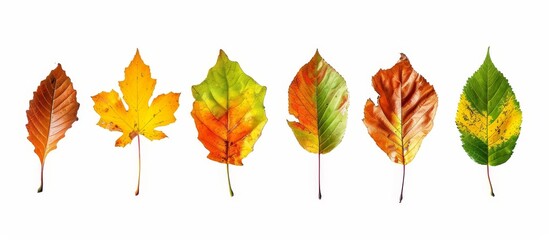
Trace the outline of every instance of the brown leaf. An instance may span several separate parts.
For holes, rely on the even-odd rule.
[[[29,133],[28,139],[35,147],[35,152],[39,157],[41,164],[41,184],[38,192],[43,191],[43,174],[45,159],[49,152],[57,148],[57,144],[65,135],[65,133],[77,119],[77,113],[79,105],[76,99],[76,93],[70,80],[59,63],[58,66],[42,81],[33,95],[33,99],[30,102],[29,110],[26,111],[28,120],[26,127]]]
[[[433,120],[437,109],[438,99],[433,86],[428,83],[423,76],[419,75],[412,67],[407,57],[401,53],[401,58],[391,69],[381,70],[372,78],[372,83],[374,88],[379,95],[378,102],[378,106],[375,106],[372,100],[368,99],[365,106],[364,113],[365,116],[364,121],[369,133],[376,143],[389,157],[394,162],[403,165],[403,171],[405,171],[405,165],[412,161],[418,151],[424,137],[429,133],[433,126]],[[400,199],[402,201],[402,190]],[[402,187],[404,183],[404,173]]]

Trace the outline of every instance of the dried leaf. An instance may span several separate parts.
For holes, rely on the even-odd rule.
[[[226,164],[227,175],[229,184],[230,196],[234,195],[231,187],[229,173],[229,164],[242,165],[242,159],[252,152],[254,144],[258,139],[267,120],[263,103],[266,92],[266,87],[260,85],[249,76],[244,73],[237,62],[231,61],[221,49],[216,64],[210,69],[206,78],[202,83],[192,86],[192,94],[195,99],[191,114],[194,119],[198,132],[198,138],[210,152],[208,158],[215,161]]]
[[[438,98],[434,89],[426,80],[413,69],[407,57],[402,53],[400,60],[391,69],[381,70],[372,78],[372,83],[374,88],[379,95],[378,100],[378,106],[375,106],[371,98],[367,100],[364,111],[365,118],[363,120],[367,128],[370,135],[376,143],[389,157],[393,162],[403,165],[403,174],[400,201],[402,201],[403,193],[405,170],[405,166],[413,160],[419,148],[424,137],[429,133],[432,128],[438,102]]]
[[[125,79],[118,83],[128,108],[127,110],[116,91],[102,92],[92,97],[94,103],[94,110],[100,115],[100,119],[97,125],[111,131],[117,131],[122,132],[122,136],[116,140],[115,146],[119,147],[123,147],[128,144],[137,136],[138,140],[139,162],[139,174],[137,188],[135,195],[139,194],[141,164],[140,149],[140,134],[151,140],[157,140],[167,137],[162,131],[156,130],[156,127],[165,126],[176,121],[174,114],[179,106],[179,99],[180,93],[174,93],[162,94],[156,97],[149,106],[149,102],[156,84],[156,80],[151,77],[150,68],[142,60],[138,50],[137,51],[134,58],[125,70]]]
[[[318,154],[318,175],[319,199],[321,199],[320,178],[320,154],[324,154],[329,152],[335,148],[342,140],[345,131],[347,119],[347,111],[349,103],[346,83],[342,76],[321,57],[317,50],[312,59],[300,69],[290,85],[288,92],[289,110],[290,114],[296,117],[299,122],[293,121],[287,121],[300,145],[309,152]]]
[[[522,113],[519,104],[511,87],[508,81],[492,62],[489,53],[489,48],[484,62],[476,72],[468,80],[461,95],[456,116],[456,123],[461,136],[464,149],[473,160],[479,164],[487,166],[487,174],[490,187],[491,195],[495,197],[490,179],[489,166],[496,166],[505,163],[511,156],[520,133],[522,120]]]
[[[42,81],[33,95],[33,99],[30,102],[29,110],[26,111],[28,120],[26,127],[29,133],[28,140],[33,144],[35,148],[34,152],[38,155],[41,163],[41,184],[37,192],[42,192],[43,188],[43,176],[45,160],[49,152],[57,148],[57,143],[64,137],[66,132],[77,119],[77,113],[80,104],[76,100],[76,92],[73,88],[72,82],[59,63],[58,66]]]

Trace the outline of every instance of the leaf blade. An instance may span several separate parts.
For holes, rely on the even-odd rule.
[[[152,78],[150,71],[150,67],[143,62],[138,50],[129,65],[125,70],[125,79],[119,82],[119,86],[122,93],[122,100],[116,91],[102,92],[91,97],[94,102],[94,109],[100,117],[97,125],[108,130],[122,132],[122,135],[115,141],[115,146],[123,147],[132,142],[133,138],[140,134],[151,140],[159,140],[167,136],[161,131],[155,129],[158,127],[165,126],[176,121],[174,114],[179,106],[179,101],[180,93],[171,92],[166,94],[160,94],[149,104],[151,98],[156,84],[156,79]],[[123,98],[128,107],[124,107]]]
[[[374,88],[379,95],[377,107],[371,99],[367,100],[364,110],[364,117],[363,121],[367,128],[370,135],[376,143],[389,157],[393,162],[405,165],[411,162],[414,158],[425,136],[431,131],[438,104],[438,98],[433,86],[428,83],[423,76],[419,75],[412,67],[407,57],[401,53],[401,58],[391,69],[381,70],[372,78],[372,83]]]
[[[259,138],[267,120],[263,103],[266,92],[266,87],[260,85],[243,71],[238,63],[230,60],[223,50],[220,51],[216,64],[210,69],[205,80],[197,85],[193,85],[191,89],[195,100],[191,113],[198,131],[198,138],[209,152],[207,158],[222,163],[240,166],[244,158],[253,151],[253,147]]]
[[[503,74],[496,68],[491,59],[488,48],[485,60],[476,72],[468,79],[458,104],[458,108],[455,121],[461,136],[464,149],[473,160],[482,165],[496,166],[505,163],[511,156],[517,140],[520,134],[522,119],[522,111],[513,91],[508,81]]]
[[[33,99],[29,103],[29,109],[27,113],[28,122],[26,126],[29,133],[28,139],[35,146],[35,152],[38,156],[43,164],[48,153],[57,148],[57,143],[64,137],[66,132],[77,119],[77,113],[79,105],[76,99],[76,91],[73,87],[70,79],[62,68],[60,63],[42,82],[34,93]]]
[[[287,121],[289,126],[300,145],[306,150],[312,153],[319,153],[323,154],[332,151],[342,140],[346,128],[348,103],[348,91],[345,81],[342,76],[321,57],[317,50],[312,59],[300,69],[291,83],[288,91],[289,113],[295,117],[298,121]]]

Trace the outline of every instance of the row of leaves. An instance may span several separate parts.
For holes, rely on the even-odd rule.
[[[244,73],[239,64],[230,60],[221,49],[216,64],[210,69],[206,78],[202,83],[192,86],[192,93],[195,100],[191,114],[198,130],[198,138],[209,151],[208,158],[226,165],[230,196],[234,195],[230,184],[229,165],[242,165],[242,160],[251,152],[267,121],[263,103],[266,92],[266,88]],[[372,78],[372,85],[378,94],[377,105],[369,98],[365,104],[363,121],[371,137],[393,162],[402,165],[402,184],[400,198],[402,202],[406,165],[413,160],[424,138],[432,129],[438,102],[438,98],[434,88],[426,79],[414,70],[406,56],[402,53],[400,59],[392,68],[378,71]],[[488,51],[484,63],[467,81],[460,99],[456,116],[456,123],[461,135],[464,149],[475,162],[486,166],[491,195],[494,196],[488,168],[504,163],[510,158],[519,135],[522,118],[521,110],[508,81],[492,62]],[[341,141],[345,132],[349,102],[346,83],[342,76],[323,59],[317,51],[311,60],[302,67],[290,84],[288,93],[289,113],[298,120],[287,122],[300,145],[306,150],[318,155],[318,197],[321,198],[320,179],[320,156],[333,150]],[[122,136],[116,140],[115,146],[124,147],[137,137],[139,156],[139,177],[141,172],[140,139],[141,134],[151,140],[159,140],[167,136],[155,128],[175,122],[174,114],[179,106],[179,93],[160,94],[149,104],[157,81],[151,77],[150,68],[142,61],[138,50],[134,58],[125,70],[125,79],[119,85],[127,110],[117,91],[103,92],[91,97],[95,103],[94,110],[101,116],[97,125],[108,130],[122,132]],[[47,154],[56,148],[58,142],[77,119],[79,104],[70,79],[59,64],[39,85],[27,110],[29,139],[34,146],[41,163],[41,182],[38,192],[43,190],[43,170]],[[140,176],[135,194],[139,194]]]

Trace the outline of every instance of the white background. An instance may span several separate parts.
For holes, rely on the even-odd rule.
[[[87,3],[75,1],[3,1],[0,5],[0,64],[2,87],[0,182],[0,239],[404,239],[547,239],[549,162],[546,155],[547,75],[549,48],[547,7],[541,2],[523,1],[519,3],[463,1],[452,3],[416,1],[365,3],[341,1],[282,2],[202,1],[186,3],[91,1]],[[268,88],[265,100],[268,122],[252,153],[244,161],[244,167],[230,167],[235,197],[229,198],[224,165],[206,159],[207,151],[197,139],[197,132],[190,114],[192,103],[191,86],[204,80],[209,68],[214,65],[220,48],[224,49],[231,60],[238,61],[246,73]],[[391,162],[370,137],[362,122],[365,99],[378,97],[371,86],[371,77],[381,68],[389,68],[397,62],[400,52],[407,54],[414,68],[434,86],[440,99],[433,131],[425,139],[414,161],[408,166],[404,201],[399,205],[401,167]],[[490,196],[484,167],[475,163],[463,151],[454,119],[459,96],[466,81],[483,62],[489,45],[494,63],[509,80],[523,111],[522,131],[512,158],[503,165],[491,169],[496,198]],[[316,157],[301,148],[288,127],[287,92],[289,84],[301,66],[309,61],[316,49],[346,79],[350,94],[349,118],[345,138],[336,149],[322,157],[323,200],[317,200]],[[143,162],[141,196],[133,196],[137,177],[137,141],[124,148],[115,148],[114,143],[121,133],[110,132],[95,125],[99,117],[93,110],[91,96],[112,89],[119,91],[117,81],[124,79],[124,71],[135,54],[136,47],[158,81],[154,95],[170,91],[182,92],[175,123],[161,129],[170,137],[159,141],[142,140]],[[44,193],[38,194],[40,164],[27,137],[26,114],[32,94],[57,63],[61,63],[74,84],[80,104],[79,119],[46,160]]]

